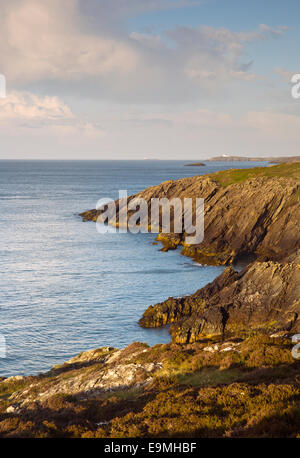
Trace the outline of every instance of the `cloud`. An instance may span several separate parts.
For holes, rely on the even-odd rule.
[[[268,136],[273,139],[275,138],[283,140],[285,139],[288,143],[292,140],[300,141],[300,116],[292,114],[286,113],[262,111],[254,111],[247,114],[244,119],[244,124],[255,130],[262,135]]]
[[[125,43],[116,38],[103,35],[92,35],[81,29],[77,0],[66,0],[62,2],[58,0],[23,0],[17,1],[13,0],[8,4],[4,5],[0,21],[0,35],[2,46],[1,62],[3,71],[10,83],[22,83],[56,79],[61,80],[82,80],[85,76],[108,75],[117,71],[120,75],[131,71],[135,68],[136,58],[134,51]]]
[[[21,93],[17,99],[13,117],[8,111],[7,116],[2,115],[0,126],[3,156],[9,158],[9,152],[13,153],[11,157],[24,157],[31,158],[38,157],[92,159],[102,158],[119,159],[149,157],[169,159],[175,158],[204,159],[210,156],[227,153],[257,156],[262,155],[297,155],[300,138],[300,116],[275,111],[257,110],[235,113],[228,105],[222,109],[185,109],[181,107],[157,107],[152,109],[139,106],[116,107],[108,113],[103,109],[98,124],[80,118],[59,99],[47,101],[42,97],[35,98]],[[27,112],[27,116],[20,116],[19,103],[24,107],[24,96],[27,101],[23,110]],[[40,107],[37,111],[36,106]]]
[[[153,48],[157,48],[162,46],[162,41],[161,36],[157,35],[151,35],[143,33],[132,32],[130,35],[130,38],[138,42],[147,47]]]
[[[179,26],[167,29],[138,26],[140,20],[129,21],[133,16],[152,11],[173,9],[205,2],[201,0],[30,0],[0,0],[1,71],[7,78],[7,98],[0,101],[0,129],[3,155],[12,152],[20,157],[83,158],[138,158],[143,156],[173,158],[192,157],[196,159],[228,152],[239,154],[293,154],[299,143],[300,122],[297,116],[280,112],[279,104],[285,104],[286,110],[296,110],[296,106],[286,92],[281,96],[265,77],[258,74],[260,64],[251,53],[264,46],[266,40],[280,39],[288,31],[287,26],[260,24],[252,30],[233,31],[225,27],[201,26],[197,27]],[[291,72],[278,67],[277,73],[288,79]],[[265,106],[274,108],[273,112],[266,110]]]
[[[212,80],[221,79],[238,79],[248,81],[253,81],[258,77],[249,71],[253,61],[246,63],[241,62],[245,51],[245,44],[263,40],[267,38],[268,33],[277,37],[283,34],[288,29],[285,27],[272,28],[265,25],[260,25],[259,29],[252,32],[234,32],[225,28],[216,28],[205,26],[200,27],[196,29],[189,27],[178,27],[167,32],[168,36],[172,39],[185,59],[185,73],[189,78],[194,79],[203,80],[208,79]]]
[[[286,26],[271,27],[265,24],[261,24],[260,26],[260,30],[263,35],[266,32],[270,34],[274,37],[276,38],[281,37],[287,30],[288,32],[288,27]]]
[[[144,122],[157,123],[157,122],[164,123],[168,123],[176,127],[180,126],[211,127],[215,128],[220,127],[229,127],[233,125],[233,120],[231,116],[227,113],[219,111],[215,111],[206,109],[199,109],[192,111],[167,112],[159,113],[152,113],[141,115],[137,118],[130,121]]]
[[[0,20],[0,36],[2,47],[1,70],[6,76],[9,87],[33,92],[36,86],[45,93],[68,94],[106,100],[111,102],[148,104],[159,103],[179,103],[207,97],[208,91],[220,91],[224,85],[238,80],[247,84],[258,78],[250,69],[252,62],[244,62],[247,43],[281,36],[286,30],[284,26],[274,27],[262,25],[252,32],[233,32],[229,29],[204,26],[196,28],[188,27],[179,27],[156,34],[148,34],[135,31],[128,33],[123,24],[124,16],[151,10],[178,8],[182,6],[203,3],[198,1],[180,0],[68,0],[11,0],[7,2],[3,3]]]
[[[58,97],[39,97],[33,94],[14,91],[15,92],[8,93],[5,99],[0,100],[0,120],[8,120],[35,121],[40,122],[45,120],[48,121],[60,122],[62,120],[69,120],[74,119],[74,115],[68,106],[63,103]]]
[[[298,71],[291,71],[286,69],[282,67],[279,67],[275,68],[275,73],[277,73],[283,79],[287,82],[291,83],[292,76],[296,74],[298,74],[300,73],[299,69]]]
[[[57,97],[51,97],[47,96],[41,97],[31,93],[25,92],[14,91],[7,94],[5,99],[0,100],[0,113],[1,129],[4,130],[10,129],[16,133],[26,130],[44,130],[45,132],[56,133],[62,135],[69,135],[80,134],[89,137],[103,136],[105,133],[103,129],[100,125],[83,120],[78,119],[74,114],[70,108]]]
[[[269,156],[276,155],[293,155],[298,153],[300,138],[300,116],[282,112],[262,111],[250,111],[236,115],[227,111],[203,109],[192,110],[151,112],[147,113],[138,112],[125,115],[123,119],[127,129],[118,129],[117,137],[121,145],[128,145],[130,140],[130,149],[134,151],[144,151],[147,144],[147,156],[151,156],[150,151],[157,155],[157,151],[165,151],[169,158],[173,156],[194,158],[203,159],[209,156],[229,152],[233,154],[258,156],[263,155]]]
[[[0,31],[0,36],[2,47],[1,60],[2,70],[11,84],[23,84],[35,82],[42,80],[82,80],[87,77],[99,76],[109,78],[111,74],[118,73],[120,78],[124,75],[135,71],[138,63],[139,56],[129,37],[119,33],[111,24],[124,14],[128,15],[145,11],[174,8],[200,3],[196,1],[172,0],[100,0],[95,1],[69,0],[11,0],[1,6]],[[131,38],[147,46],[155,42],[156,38],[133,33]],[[93,6],[99,14],[97,25],[97,30],[91,31],[90,23]],[[83,9],[89,16],[81,15]]]

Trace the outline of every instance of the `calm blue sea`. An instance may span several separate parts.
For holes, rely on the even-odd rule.
[[[151,345],[170,341],[167,330],[143,330],[136,324],[146,307],[169,297],[183,295],[194,292],[221,273],[222,267],[206,267],[198,265],[188,258],[181,256],[179,251],[159,252],[160,246],[152,245],[154,234],[99,234],[94,223],[89,222],[83,223],[77,213],[93,208],[100,197],[118,198],[118,189],[125,189],[131,194],[166,180],[207,173],[234,167],[250,167],[266,164],[254,163],[211,163],[204,167],[184,167],[184,161],[0,161],[0,333],[5,337],[7,346],[7,357],[0,360],[0,376],[36,374],[64,361],[82,351],[106,345],[122,347],[134,341],[144,341]]]

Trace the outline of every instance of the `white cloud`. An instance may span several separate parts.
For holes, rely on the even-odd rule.
[[[0,36],[2,47],[1,59],[2,71],[11,83],[15,82],[22,83],[51,79],[69,80],[76,79],[82,80],[85,76],[107,75],[117,71],[120,75],[132,71],[135,67],[137,58],[134,51],[125,43],[113,37],[89,34],[81,30],[78,12],[78,2],[74,0],[66,0],[62,2],[58,0],[22,0],[17,2],[13,0],[8,4],[4,5],[0,21]]]
[[[30,93],[13,91],[15,92],[8,93],[5,99],[0,100],[0,120],[38,121],[36,122],[45,121],[53,121],[58,122],[74,119],[74,115],[68,106],[63,103],[58,97],[40,97]]]
[[[231,76],[235,79],[238,79],[248,81],[253,81],[259,78],[258,77],[258,76],[253,73],[247,71],[239,70],[231,70],[229,74]]]
[[[271,27],[265,24],[261,24],[260,26],[260,30],[262,33],[262,34],[266,32],[270,34],[274,37],[277,38],[283,35],[288,29],[288,27],[286,26]]]
[[[118,145],[124,145],[121,149],[124,154],[129,151],[138,155],[139,151],[148,157],[158,157],[161,153],[165,159],[175,157],[183,159],[204,159],[210,156],[226,153],[255,156],[290,155],[299,154],[300,132],[300,116],[277,112],[265,111],[251,111],[237,115],[225,111],[198,109],[187,111],[154,111],[146,113],[139,111],[129,113],[123,117],[123,126],[120,121],[113,141],[113,150],[118,151]]]
[[[133,121],[142,122],[149,122],[154,123],[158,121],[171,124],[175,127],[182,126],[197,126],[213,128],[222,127],[229,127],[233,125],[233,120],[231,116],[227,113],[223,112],[204,109],[199,109],[192,111],[167,112],[155,113],[141,114],[137,117],[132,119]]]
[[[119,102],[143,103],[177,103],[184,100],[192,100],[204,96],[208,87],[215,88],[235,80],[240,80],[246,83],[253,81],[257,76],[250,71],[250,65],[244,62],[245,47],[247,43],[264,39],[268,36],[281,36],[287,28],[262,25],[253,32],[233,32],[228,29],[203,26],[198,28],[180,27],[165,32],[160,35],[143,33],[135,31],[128,34],[121,23],[123,15],[136,14],[142,11],[172,8],[202,2],[190,0],[94,0],[11,0],[7,2],[0,0],[2,7],[0,21],[0,38],[2,46],[1,61],[1,72],[6,75],[8,86],[32,90],[36,84],[47,92],[54,87],[61,93],[69,93]]]
[[[262,135],[268,136],[273,139],[275,138],[283,140],[285,139],[288,143],[292,140],[300,141],[300,116],[292,114],[286,113],[262,111],[256,111],[254,112],[250,112],[245,116],[244,123],[251,128],[256,130]]]
[[[170,155],[166,157],[204,157],[229,151],[237,153],[272,154],[272,148],[279,153],[291,152],[299,142],[300,121],[296,116],[267,111],[262,107],[278,105],[267,82],[258,75],[250,51],[264,45],[264,40],[282,37],[287,30],[284,26],[271,27],[265,24],[258,25],[254,30],[235,32],[223,27],[178,27],[158,33],[153,29],[128,31],[127,16],[160,9],[170,9],[202,2],[189,0],[54,0],[0,0],[1,73],[6,74],[8,90],[7,99],[0,101],[0,127],[3,150],[29,154],[34,151],[37,156],[45,151],[52,157],[60,157],[61,151],[67,156],[77,152],[79,157],[88,157],[88,152],[96,158],[99,151],[109,157],[129,157]],[[287,78],[289,72],[279,67],[276,72]],[[39,94],[54,94],[60,97],[36,95],[37,89]],[[255,47],[249,48],[248,43],[256,43]]]
[[[74,114],[70,108],[57,97],[51,97],[47,96],[41,97],[28,92],[13,91],[7,94],[5,99],[0,100],[0,112],[1,130],[11,129],[17,131],[37,129],[50,133],[58,133],[62,135],[69,135],[80,134],[89,137],[103,136],[105,133],[102,127],[96,124],[78,119]]]
[[[130,35],[130,38],[146,46],[146,47],[155,48],[162,46],[162,40],[160,36],[158,35],[151,35],[143,33],[132,32]]]
[[[189,78],[199,80],[232,79],[238,79],[248,81],[254,81],[258,76],[248,71],[253,62],[253,60],[246,64],[241,62],[245,51],[245,44],[266,39],[267,35],[270,34],[277,37],[282,35],[288,29],[285,27],[272,28],[265,25],[260,25],[259,29],[252,32],[234,32],[225,28],[216,28],[205,26],[200,27],[196,29],[189,27],[181,27],[168,31],[168,36],[175,42],[185,59],[185,73]]]
[[[291,79],[294,74],[300,73],[298,68],[298,71],[291,71],[286,69],[282,67],[278,67],[276,68],[275,69],[275,73],[276,73],[282,77],[285,81],[291,83]]]

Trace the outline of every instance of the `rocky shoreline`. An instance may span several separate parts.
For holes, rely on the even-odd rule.
[[[145,437],[157,438],[252,437],[300,437],[300,377],[299,362],[291,357],[292,342],[282,333],[269,335],[261,333],[245,339],[230,339],[223,341],[217,337],[183,345],[174,343],[157,345],[153,347],[140,343],[134,343],[122,350],[106,347],[85,352],[63,364],[52,368],[49,372],[31,377],[12,377],[0,381],[0,437],[35,438],[122,438]]]
[[[181,254],[193,257],[196,261],[205,264],[232,266],[242,256],[255,258],[239,273],[232,268],[228,268],[213,282],[190,296],[182,298],[172,298],[148,308],[139,322],[140,326],[152,328],[171,324],[170,332],[175,343],[190,343],[201,339],[205,336],[217,335],[244,336],[254,331],[264,330],[273,331],[283,330],[296,333],[300,331],[300,238],[298,226],[300,219],[300,163],[289,163],[268,168],[240,169],[166,182],[148,189],[128,198],[142,197],[149,203],[152,198],[163,197],[171,198],[200,197],[205,198],[205,238],[201,244],[190,246],[185,243],[186,234],[159,234],[156,239],[162,242],[165,251],[183,246]],[[81,214],[84,220],[97,220],[101,215],[101,211],[93,210]]]
[[[156,239],[164,244],[165,249],[176,249],[179,245],[183,247],[181,253],[194,258],[199,263],[209,265],[230,265],[235,262],[241,257],[255,255],[257,259],[280,261],[286,258],[300,248],[300,240],[298,226],[300,219],[299,199],[300,195],[300,163],[284,164],[268,168],[240,169],[218,172],[211,175],[202,175],[175,181],[170,180],[159,185],[151,187],[135,195],[128,197],[128,201],[141,197],[149,204],[152,198],[166,197],[170,200],[175,197],[186,198],[202,197],[205,202],[205,237],[203,242],[199,245],[188,246],[185,242],[186,234],[171,234],[160,233]],[[96,221],[101,215],[101,211],[96,209],[80,213],[84,221]],[[119,215],[119,210],[117,201],[117,222]],[[172,219],[171,226],[175,223]]]
[[[264,169],[232,170],[208,176],[200,176],[162,183],[137,194],[149,201],[154,197],[205,197],[205,241],[199,246],[186,246],[185,235],[159,234],[157,239],[161,241],[166,251],[182,246],[182,253],[206,264],[220,264],[228,266],[219,277],[192,295],[181,298],[171,298],[146,310],[139,324],[145,327],[158,327],[170,324],[171,343],[152,346],[136,342],[121,350],[109,347],[87,351],[43,374],[26,377],[18,376],[0,380],[0,437],[100,437],[104,438],[147,437],[300,437],[300,360],[292,356],[292,335],[300,332],[300,239],[299,235],[300,163],[292,163]],[[234,263],[242,256],[252,254],[254,258],[240,273],[234,269]],[[81,214],[83,220],[96,221],[100,214],[96,209]]]
[[[245,336],[259,330],[272,332],[283,331],[293,334],[300,333],[300,253],[290,262],[280,263],[271,261],[263,262],[255,262],[240,272],[236,272],[233,268],[229,267],[214,281],[192,295],[181,298],[170,298],[163,302],[149,307],[145,312],[139,323],[142,327],[159,327],[168,324],[172,324],[170,331],[173,341],[179,343],[189,343],[203,339],[204,336],[221,335],[225,338],[236,336]]]

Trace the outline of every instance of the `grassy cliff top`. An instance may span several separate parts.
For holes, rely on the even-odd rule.
[[[287,163],[274,166],[270,167],[259,167],[247,169],[232,169],[224,171],[217,172],[214,174],[208,175],[213,179],[223,186],[228,186],[236,183],[240,183],[252,178],[262,177],[273,178],[293,178],[300,182],[300,162],[293,163]]]

